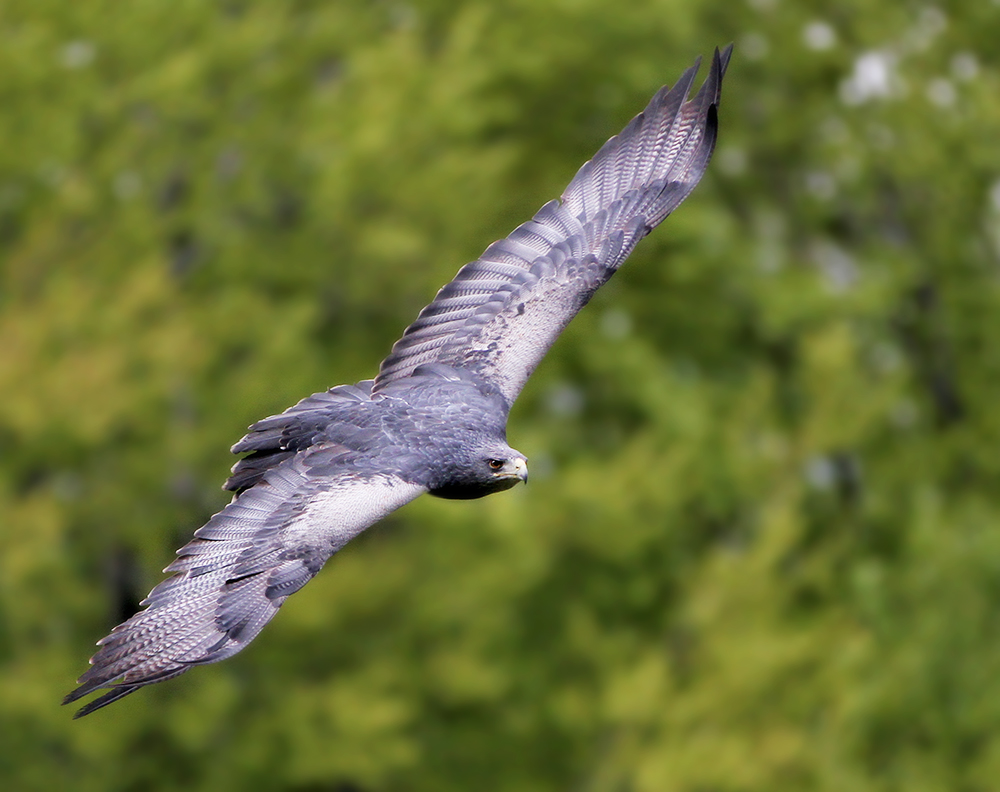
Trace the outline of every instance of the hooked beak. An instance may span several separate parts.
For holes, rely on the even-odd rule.
[[[526,461],[524,458],[517,458],[514,462],[514,472],[523,483],[527,484],[528,480],[528,471]]]

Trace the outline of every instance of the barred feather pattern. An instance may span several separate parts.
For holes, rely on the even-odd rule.
[[[251,642],[287,599],[312,579],[329,557],[364,529],[427,489],[388,475],[357,477],[348,468],[342,476],[316,476],[310,457],[320,458],[323,469],[329,470],[348,450],[321,444],[268,468],[252,488],[235,496],[233,501],[201,528],[164,571],[174,574],[153,589],[140,611],[99,642],[100,649],[91,660],[91,668],[78,679],[79,686],[63,702],[71,703],[102,687],[109,690],[80,709],[75,717],[86,715],[146,685],[176,677],[194,666],[221,661],[239,652]]]
[[[469,369],[498,389],[510,406],[536,366],[566,325],[630,254],[637,242],[679,205],[700,181],[714,150],[721,85],[731,54],[731,47],[715,52],[708,76],[695,97],[688,98],[699,64],[688,69],[674,86],[661,88],[646,108],[579,170],[559,200],[551,201],[507,237],[490,245],[481,258],[463,267],[407,329],[382,364],[372,390],[377,393],[389,383],[407,377],[421,364],[433,362]]]

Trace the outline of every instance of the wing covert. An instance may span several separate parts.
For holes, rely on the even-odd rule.
[[[98,689],[109,690],[83,707],[74,717],[83,716],[147,685],[180,675],[193,666],[220,661],[237,653],[250,643],[286,600],[313,578],[329,557],[367,527],[427,490],[391,474],[356,474],[349,462],[352,451],[336,444],[318,444],[262,472],[257,483],[234,497],[233,501],[195,533],[195,538],[178,552],[178,558],[163,571],[175,573],[153,589],[138,612],[100,641],[90,669],[78,680],[79,687],[65,698],[64,703],[71,703]]]
[[[733,48],[715,51],[708,77],[694,98],[688,98],[699,64],[690,67],[672,88],[664,86],[647,107],[580,169],[559,200],[545,204],[533,218],[516,229],[507,238],[491,244],[479,259],[464,266],[409,326],[382,364],[371,391],[377,392],[388,383],[411,375],[418,366],[432,362],[468,369],[497,388],[510,406],[548,349],[569,322],[626,259],[638,241],[678,206],[696,186],[707,166],[715,145],[721,85]]]

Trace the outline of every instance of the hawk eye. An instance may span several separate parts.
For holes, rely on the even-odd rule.
[[[497,459],[491,459],[487,461],[490,469],[494,471],[498,471],[502,469],[505,464],[503,460]]]

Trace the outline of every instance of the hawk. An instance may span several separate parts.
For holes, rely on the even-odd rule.
[[[689,97],[699,63],[686,70],[673,87],[664,86],[635,118],[580,169],[562,195],[462,269],[419,314],[383,360],[376,378],[311,395],[282,413],[256,422],[231,451],[242,455],[223,487],[235,493],[231,502],[204,525],[164,571],[174,573],[151,591],[141,610],[101,640],[89,668],[63,703],[71,703],[99,689],[106,691],[76,712],[79,718],[150,684],[174,678],[195,666],[225,660],[248,646],[285,601],[314,577],[330,557],[366,528],[423,493],[450,499],[478,498],[527,481],[526,457],[506,443],[508,412],[532,372],[567,324],[614,273],[640,241],[687,197],[703,176],[716,142],[721,84],[732,47],[714,53],[708,76],[695,96]]]

